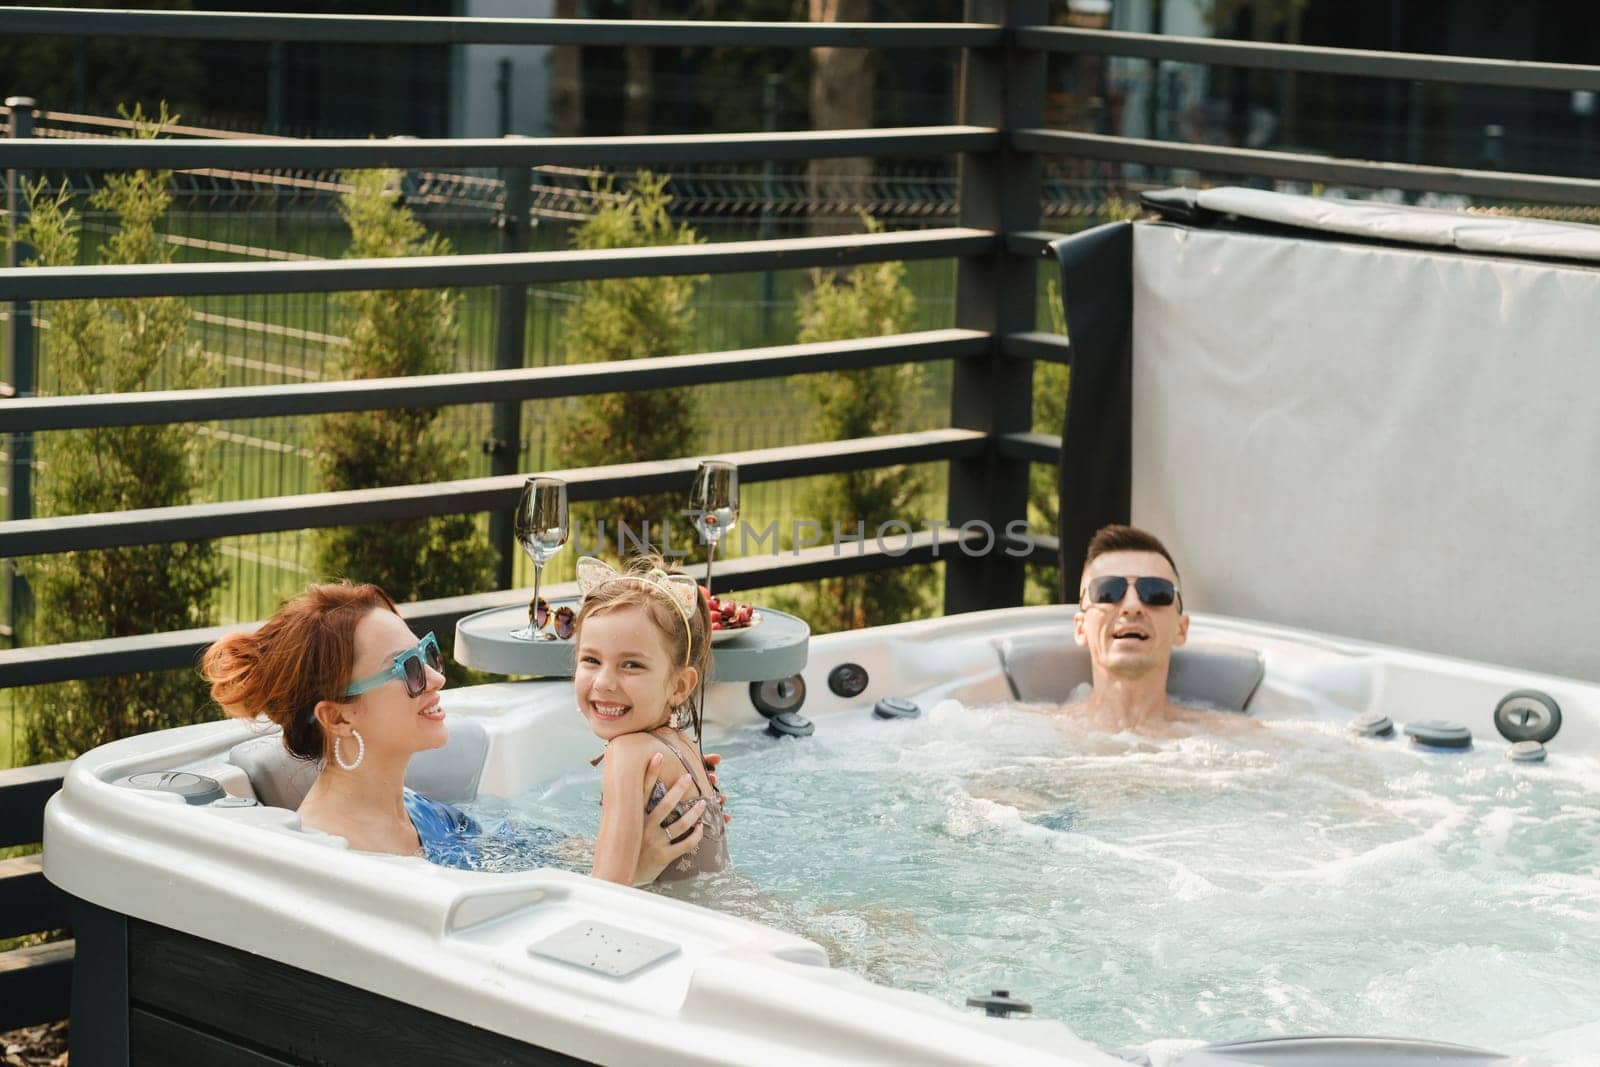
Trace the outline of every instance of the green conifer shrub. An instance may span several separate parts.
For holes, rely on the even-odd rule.
[[[318,569],[321,576],[376,583],[399,602],[482,592],[492,587],[493,550],[475,515],[460,514],[388,521],[318,532]],[[337,413],[322,418],[317,456],[324,489],[331,491],[453,480],[468,476],[465,446],[451,440],[439,424],[440,408],[413,408],[382,411]],[[339,296],[350,343],[334,362],[332,373],[350,379],[420,375],[450,371],[457,348],[459,296],[451,290],[431,289],[355,292]],[[346,172],[339,210],[351,233],[350,258],[448,255],[450,245],[441,235],[432,235],[398,197],[399,173],[383,169]]]
[[[31,644],[51,644],[192,628],[214,623],[214,600],[226,581],[215,544],[206,540],[65,553],[36,558],[23,566],[36,603],[29,629]],[[86,395],[208,385],[214,376],[198,344],[189,339],[190,307],[178,298],[47,301],[38,310],[50,327],[39,334],[41,363],[50,367],[60,393]],[[41,517],[185,505],[195,502],[202,482],[201,439],[188,424],[55,431],[38,437],[35,513]],[[191,670],[130,673],[25,689],[18,697],[27,724],[21,756],[29,763],[66,758],[116,738],[206,718],[210,714],[203,684]],[[115,217],[116,226],[99,246],[98,263],[157,264],[171,261],[173,248],[157,230],[170,202],[169,170],[109,175],[88,204]],[[21,235],[36,251],[28,263],[44,267],[78,264],[81,218],[66,187],[53,194],[42,181],[30,191],[30,218]],[[148,121],[139,109],[124,114],[135,123],[131,136],[152,138],[175,119],[163,109]]]
[[[799,300],[799,342],[805,343],[903,333],[912,319],[913,301],[902,262],[862,265],[845,274],[820,270],[812,271],[812,288]],[[917,363],[807,376],[802,382],[817,406],[819,435],[824,440],[850,439],[904,432],[927,385],[924,368]],[[938,576],[931,567],[911,567],[820,581],[790,597],[780,597],[783,606],[806,618],[816,633],[891,623],[925,616],[934,610]],[[927,475],[912,467],[898,466],[825,477],[802,495],[802,514],[823,526],[823,542],[832,542],[834,522],[843,536],[854,537],[860,521],[870,542],[882,522],[896,519],[917,524],[929,490]],[[877,232],[879,225],[867,219],[868,232]]]
[[[588,363],[678,355],[688,352],[693,342],[693,298],[706,275],[610,279],[583,283],[580,297],[567,312],[561,324],[571,363]],[[563,466],[578,467],[646,462],[693,455],[702,439],[693,393],[688,387],[582,397],[564,427],[559,455]],[[601,249],[697,243],[694,228],[672,219],[666,176],[641,170],[622,194],[616,194],[612,178],[593,177],[591,184],[603,206],[574,231],[573,244],[580,249]],[[674,523],[673,547],[657,543],[655,548],[684,547],[688,519],[681,514],[687,505],[686,492],[624,497],[600,505],[574,508],[575,528],[592,539],[597,521],[604,520],[607,545],[617,548],[617,522],[625,522],[637,536],[649,520],[652,539],[659,539],[659,522],[664,519]]]
[[[1063,432],[1070,372],[1066,365],[1040,361],[1034,366],[1032,430],[1039,433],[1059,434]],[[1056,535],[1059,529],[1059,468],[1052,464],[1035,463],[1029,466],[1029,530],[1037,534]],[[1061,601],[1060,568],[1054,563],[1028,566],[1024,599],[1027,604],[1052,604]],[[1052,332],[1065,335],[1066,329],[1059,280],[1049,277],[1046,281],[1046,301]]]

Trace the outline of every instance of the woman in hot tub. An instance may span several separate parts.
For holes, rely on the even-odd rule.
[[[304,826],[346,839],[353,850],[418,856],[450,866],[473,867],[477,825],[461,811],[408,790],[402,783],[412,754],[445,745],[448,733],[438,695],[445,683],[439,645],[431,632],[419,641],[378,586],[345,582],[311,585],[254,632],[229,634],[208,648],[201,665],[214,698],[228,714],[252,719],[262,714],[281,727],[284,746],[297,757],[325,765],[297,811]],[[668,789],[661,811],[672,811],[688,797],[684,815],[696,829],[674,842],[680,827],[650,819],[638,853],[633,884],[649,883],[667,866],[699,845],[702,829],[693,779],[685,773]],[[648,766],[637,787],[643,809],[662,765],[659,757]]]

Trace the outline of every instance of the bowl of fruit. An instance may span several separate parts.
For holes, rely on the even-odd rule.
[[[730,598],[711,595],[701,586],[701,594],[706,600],[711,620],[712,634],[712,643],[717,644],[750,630],[761,624],[763,615],[751,605],[738,603]]]

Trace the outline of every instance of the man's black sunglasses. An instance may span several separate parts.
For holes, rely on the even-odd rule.
[[[1110,605],[1120,603],[1132,583],[1139,600],[1148,607],[1163,607],[1178,603],[1181,611],[1181,595],[1173,581],[1164,578],[1152,576],[1131,577],[1117,576],[1103,576],[1091,580],[1080,594],[1080,605]]]

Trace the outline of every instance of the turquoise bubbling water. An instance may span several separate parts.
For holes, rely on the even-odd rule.
[[[1255,731],[1164,740],[1084,734],[1059,720],[1011,707],[963,709],[947,703],[919,721],[880,722],[865,714],[826,718],[811,739],[777,742],[753,730],[721,742],[735,872],[694,881],[685,892],[699,902],[789,929],[822,943],[835,966],[961,1006],[968,995],[1004,987],[1088,1040],[1112,1049],[1181,1050],[1201,1043],[1300,1033],[1363,1033],[1451,1040],[1558,1064],[1600,1063],[1600,766],[1591,757],[1555,755],[1546,765],[1511,764],[1497,738],[1467,753],[1426,752],[1403,741],[1356,740],[1324,722],[1279,722]],[[584,772],[514,802],[523,816],[579,836],[595,832],[598,776]]]

